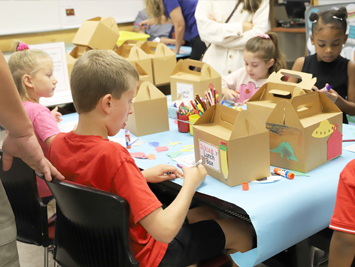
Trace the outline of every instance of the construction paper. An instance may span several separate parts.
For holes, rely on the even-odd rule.
[[[166,145],[170,145],[174,146],[178,144],[182,144],[178,141],[177,142],[173,142],[169,141],[169,144]]]
[[[336,123],[334,129],[333,127],[333,132],[329,138],[327,144],[327,160],[329,160],[342,154],[342,135],[338,130],[338,124]]]
[[[186,145],[182,147],[185,148],[180,151],[182,152],[193,152],[194,150],[194,145]]]
[[[159,146],[159,142],[149,142],[149,146],[150,145],[156,148],[157,147]]]
[[[156,158],[155,154],[152,153],[148,155],[148,160],[155,160]]]
[[[227,148],[226,143],[221,141],[220,144],[220,148],[221,164],[221,168],[223,175],[225,179],[226,180],[227,180],[229,172],[228,168],[227,153]]]
[[[172,158],[173,159],[174,159],[179,155],[183,153],[184,152],[178,151],[176,152],[170,152],[166,153],[166,155]]]
[[[194,165],[195,163],[195,156],[194,154],[191,154],[177,158],[173,159],[176,161],[187,167],[190,167]]]
[[[137,158],[144,159],[148,158],[145,154],[144,152],[132,152],[134,153],[130,153],[132,157]]]
[[[290,172],[294,173],[295,176],[304,176],[309,177],[311,176],[306,173],[304,173],[296,171],[292,171]]]
[[[280,153],[281,158],[284,158],[284,154],[289,162],[290,159],[295,161],[298,162],[298,160],[295,156],[294,152],[291,145],[287,142],[284,141],[280,143],[280,145],[276,148],[269,150],[274,153]]]
[[[145,142],[147,141],[144,140],[138,140],[131,145],[133,146],[139,146]]]
[[[313,131],[312,136],[316,138],[323,138],[332,134],[334,130],[334,125],[329,123],[329,121],[327,120],[325,120],[321,122],[320,123],[319,127],[318,127]]]
[[[168,147],[164,146],[159,146],[161,147],[156,147],[155,150],[159,153],[164,151],[168,151],[169,150]]]

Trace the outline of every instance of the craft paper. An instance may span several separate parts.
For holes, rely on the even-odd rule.
[[[287,142],[284,141],[280,143],[280,145],[276,148],[269,150],[274,153],[280,153],[281,158],[284,158],[284,154],[289,162],[290,159],[295,161],[298,162],[298,160],[295,155],[291,145]]]
[[[149,142],[149,146],[150,145],[156,148],[157,147],[159,146],[159,142]]]
[[[120,144],[124,147],[126,147],[126,145],[125,138],[124,138],[108,137],[109,140]],[[138,142],[136,140],[138,139],[136,138],[132,138],[131,140],[131,144],[133,142]]]
[[[304,173],[296,171],[292,171],[290,172],[294,173],[295,176],[304,176],[309,177],[311,176],[306,173]]]
[[[173,142],[169,141],[169,144],[166,145],[170,145],[174,146],[178,144],[182,144],[178,141],[179,142]]]
[[[146,159],[149,157],[147,156],[146,156],[144,152],[132,152],[134,153],[130,153],[132,157],[142,159]]]
[[[183,153],[179,151],[175,152],[169,152],[165,154],[173,159],[174,159],[179,155]]]
[[[333,128],[333,132],[329,138],[328,140],[327,147],[327,159],[329,160],[342,154],[342,135],[338,130],[338,124],[335,124],[335,127]]]
[[[182,152],[193,152],[194,150],[194,145],[186,145],[182,147],[185,148],[180,151]]]
[[[155,154],[152,153],[148,155],[148,160],[155,160],[156,158]]]
[[[252,181],[250,182],[257,183],[272,183],[278,181],[283,177],[274,173],[271,173],[271,176],[267,177],[266,177]]]
[[[137,140],[136,142],[131,145],[134,146],[139,146],[145,142],[147,141],[143,140]]]
[[[228,169],[227,151],[227,145],[226,143],[221,141],[220,144],[220,148],[221,162],[221,166],[222,172],[224,176],[225,179],[227,180],[229,172]]]
[[[328,119],[323,121],[321,121],[319,127],[317,128],[313,131],[312,136],[316,138],[323,138],[332,134],[334,130],[334,125],[329,123]]]
[[[161,147],[156,147],[155,150],[159,153],[164,151],[168,151],[169,150],[168,147],[164,146],[159,146]]]
[[[195,156],[194,154],[191,154],[177,158],[173,159],[176,161],[187,167],[190,167],[194,165],[195,163]]]

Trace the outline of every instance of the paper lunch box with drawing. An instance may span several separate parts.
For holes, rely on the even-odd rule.
[[[231,187],[237,185],[257,179],[270,176],[269,133],[257,118],[250,112],[246,110],[242,111],[234,110],[220,104],[216,104],[208,109],[195,123],[193,127],[194,138],[195,156],[196,162],[201,156],[205,158],[205,166],[207,171],[210,176],[226,184]]]

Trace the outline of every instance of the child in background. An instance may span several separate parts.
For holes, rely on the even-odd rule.
[[[355,115],[355,63],[344,58],[340,55],[343,46],[346,42],[348,37],[346,33],[347,27],[347,12],[346,8],[342,7],[337,10],[329,10],[319,13],[311,13],[309,18],[312,23],[312,29],[311,42],[315,47],[316,53],[310,56],[298,58],[295,62],[292,69],[295,70],[313,74],[317,79],[314,90],[322,89],[328,84],[333,88],[329,90],[322,90],[343,112],[343,122],[348,124],[346,114]],[[297,82],[297,78],[290,77],[289,82]]]
[[[79,116],[78,126],[74,131],[67,133],[59,133],[52,142],[49,151],[49,158],[52,163],[68,180],[117,194],[126,199],[130,206],[129,225],[133,252],[141,267],[148,266],[187,266],[219,256],[226,249],[228,253],[245,252],[252,248],[252,228],[245,222],[235,218],[221,220],[214,210],[203,207],[196,208],[189,211],[190,204],[196,190],[204,181],[207,173],[203,166],[188,168],[184,167],[182,174],[176,167],[165,165],[159,165],[141,172],[130,155],[126,148],[117,143],[109,141],[107,136],[114,136],[125,127],[129,115],[133,113],[132,100],[136,94],[136,90],[139,80],[139,74],[129,62],[112,51],[100,50],[93,50],[84,54],[76,61],[71,74],[71,87],[74,104]],[[174,200],[169,206],[163,209],[162,204],[150,189],[147,182],[156,183],[180,177],[184,176],[183,186]],[[187,215],[188,222],[184,222]]]
[[[52,97],[56,87],[57,81],[53,74],[53,62],[48,53],[44,51],[36,49],[30,49],[25,43],[19,43],[16,48],[16,52],[10,57],[8,64],[24,107],[33,125],[36,136],[45,156],[48,158],[48,151],[50,143],[53,139],[60,131],[57,125],[57,121],[60,121],[61,114],[57,111],[57,106],[51,113],[49,109],[38,103],[41,97]],[[39,196],[45,204],[52,198],[52,194],[44,181],[37,177],[37,183]]]
[[[351,160],[343,170],[340,175],[334,211],[331,220],[329,228],[335,231],[334,232],[331,240],[329,256],[329,267],[351,267],[355,254],[355,177],[355,160]]]
[[[279,48],[277,34],[268,31],[266,34],[258,35],[248,40],[243,51],[245,66],[230,74],[228,76],[222,77],[222,92],[226,100],[230,100],[237,101],[244,104],[267,80],[267,79],[272,72],[276,72],[286,67],[284,57]]]

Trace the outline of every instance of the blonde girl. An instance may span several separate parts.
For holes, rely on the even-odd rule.
[[[247,42],[243,51],[244,66],[236,71],[222,78],[222,92],[226,100],[238,101],[240,103],[245,103],[267,80],[267,79],[272,72],[276,72],[286,67],[284,57],[279,48],[278,39],[277,34],[270,32],[265,33],[252,38]]]
[[[53,74],[53,62],[48,53],[37,49],[30,49],[25,43],[18,43],[16,50],[10,58],[8,64],[16,86],[20,95],[24,107],[33,125],[36,136],[45,156],[48,157],[48,152],[49,146],[54,137],[60,132],[56,120],[60,120],[61,114],[57,112],[57,106],[51,113],[49,109],[39,103],[41,97],[52,97],[56,87],[57,81]],[[52,194],[42,179],[37,179],[39,195],[41,198],[50,197]]]

